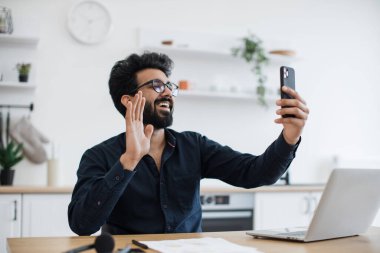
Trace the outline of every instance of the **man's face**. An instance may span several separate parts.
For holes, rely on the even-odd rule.
[[[143,116],[144,117],[143,122],[145,124],[151,124],[157,129],[165,128],[171,126],[173,122],[173,115],[174,103],[172,95],[170,90],[166,87],[162,93],[157,93],[152,87],[152,85],[148,85],[141,88],[142,93],[146,100]],[[151,80],[158,79],[164,83],[168,82],[167,76],[161,71],[157,69],[145,69],[137,73],[137,82],[139,86]]]

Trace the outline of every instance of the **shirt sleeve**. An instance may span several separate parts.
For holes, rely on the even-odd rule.
[[[202,174],[202,178],[212,178],[219,179],[229,184],[240,187],[248,188],[252,188],[275,183],[284,173],[288,168],[292,161],[295,157],[297,149],[301,141],[301,138],[296,145],[290,145],[285,141],[282,132],[279,137],[266,149],[264,153],[260,155],[244,154],[234,150],[227,146],[223,146],[205,137],[201,137]]]
[[[79,235],[89,235],[97,232],[106,221],[130,181],[138,168],[138,164],[134,171],[128,171],[124,170],[119,160],[114,163],[112,167],[107,170],[107,159],[99,150],[91,149],[85,152],[81,160],[77,174],[78,179],[73,192],[71,202],[68,208],[68,217],[70,228]]]

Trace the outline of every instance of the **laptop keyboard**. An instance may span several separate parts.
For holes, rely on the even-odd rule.
[[[279,233],[278,235],[292,236],[299,237],[305,236],[307,231],[297,231],[293,232]]]

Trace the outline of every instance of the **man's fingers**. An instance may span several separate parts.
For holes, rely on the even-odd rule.
[[[134,120],[139,120],[140,116],[141,105],[142,95],[140,90],[135,96],[136,97],[135,104]]]
[[[146,99],[144,98],[146,97],[142,97],[140,105],[139,120],[142,121],[143,121],[143,114],[145,106]]]
[[[297,99],[281,99],[276,101],[276,105],[281,106],[291,107],[295,107],[299,108],[306,113],[309,113],[309,109],[306,105],[306,104],[301,101]]]
[[[288,108],[282,108],[277,110],[276,113],[276,114],[280,115],[284,115],[288,114],[295,115],[295,117],[300,119],[307,120],[308,116],[308,113],[305,113],[304,111],[297,107],[290,107]]]
[[[306,105],[306,101],[294,90],[286,86],[283,86],[282,89],[282,91],[286,93],[296,99],[300,101],[304,104]]]
[[[139,91],[135,96],[134,106],[133,115],[133,119],[136,120],[137,120],[139,112],[139,110],[138,110],[141,98],[142,94],[141,96],[141,91]]]
[[[145,135],[148,139],[151,139],[151,137],[153,133],[154,129],[153,125],[149,124],[145,127],[144,131]]]
[[[296,118],[289,117],[287,118],[279,118],[275,119],[275,123],[282,124],[292,124],[297,126],[302,127],[305,125],[305,120]]]
[[[126,120],[126,124],[128,125],[132,124],[132,102],[130,101],[128,101],[126,107],[126,114],[125,118]]]

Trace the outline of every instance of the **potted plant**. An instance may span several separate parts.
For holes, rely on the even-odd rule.
[[[263,66],[269,62],[269,60],[262,45],[262,41],[255,35],[250,33],[247,37],[244,37],[240,40],[242,41],[242,45],[236,48],[232,48],[232,53],[234,56],[243,58],[247,63],[252,64],[252,68],[251,69],[253,73],[257,76],[257,81],[258,85],[256,88],[256,95],[257,93],[259,103],[264,106],[267,106],[266,97],[267,90],[265,86],[265,82],[267,78],[263,73]]]
[[[31,64],[29,63],[18,63],[16,66],[17,69],[19,73],[19,81],[22,82],[27,82],[28,80],[29,73],[31,68]]]
[[[0,170],[1,168],[0,177],[0,185],[12,185],[15,171],[13,170],[13,166],[15,165],[23,159],[22,148],[22,144],[17,143],[11,139],[9,142],[9,134],[7,130],[6,141],[3,141],[3,130],[1,126],[0,131]]]

